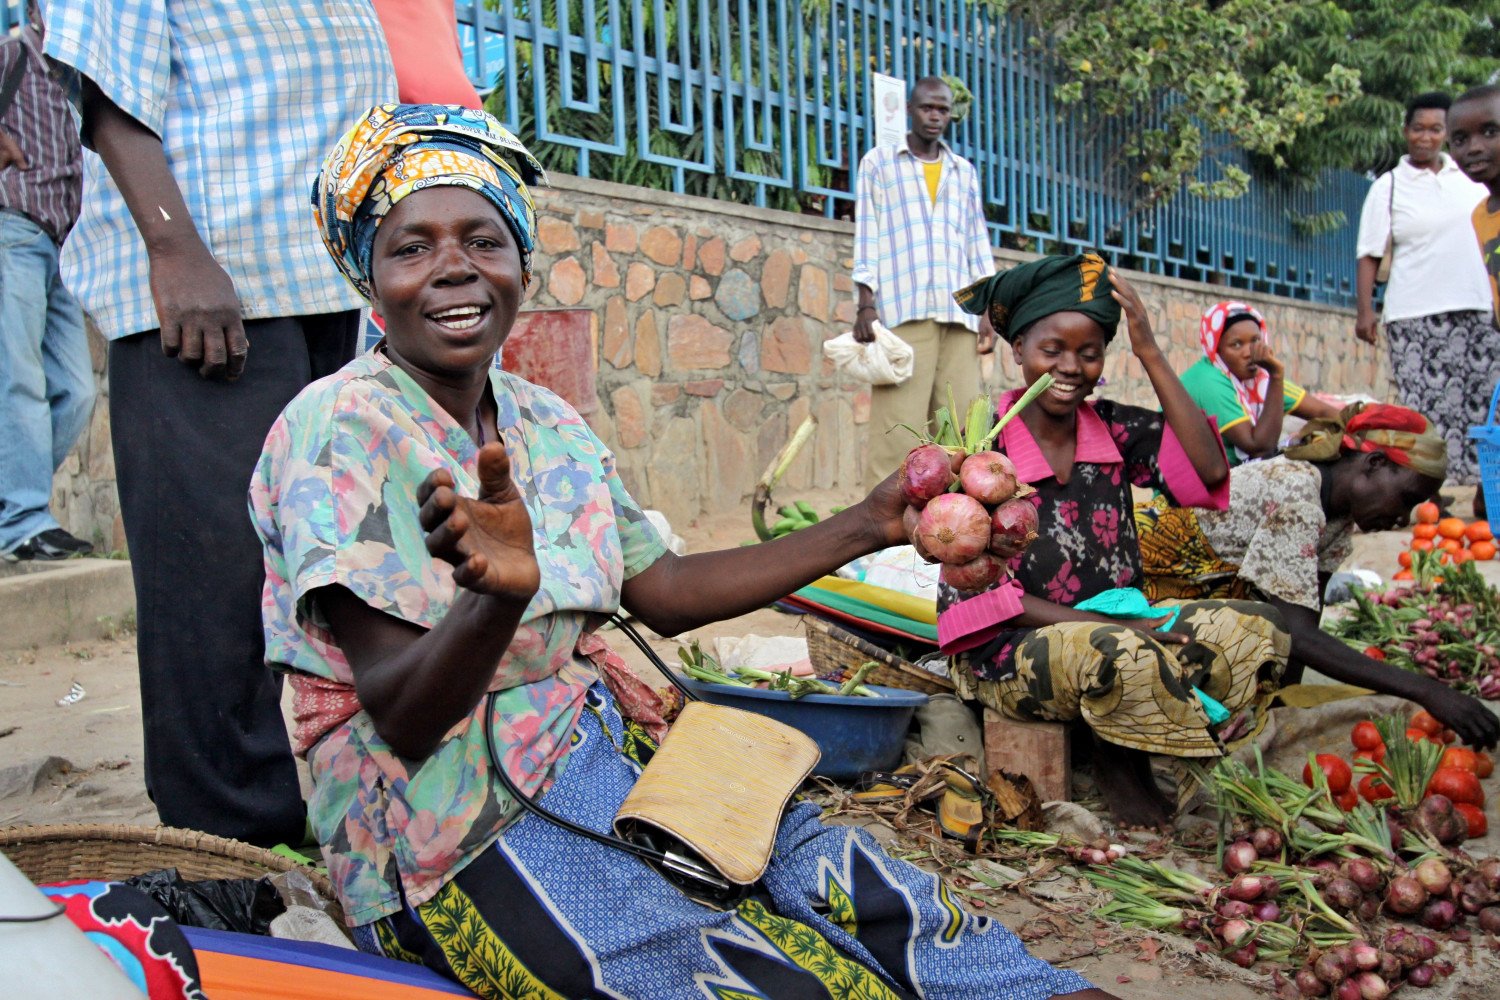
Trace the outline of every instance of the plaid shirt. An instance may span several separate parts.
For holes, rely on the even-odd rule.
[[[200,236],[234,282],[245,319],[328,313],[361,307],[362,299],[340,276],[313,223],[309,192],[323,155],[342,133],[373,104],[396,101],[397,93],[384,35],[368,0],[46,0],[46,54],[93,80],[114,103],[158,136]],[[85,154],[86,198],[80,220],[62,252],[64,278],[111,340],[160,326],[150,292],[148,254],[118,189],[97,154]]]
[[[977,175],[973,165],[940,142],[942,168],[936,203],[932,201],[924,178],[922,162],[912,155],[905,140],[898,146],[877,146],[863,156],[858,171],[853,281],[873,289],[880,321],[890,329],[910,321],[929,319],[962,324],[971,330],[978,330],[978,317],[963,312],[952,298],[954,292],[994,272],[994,260],[986,227]]]

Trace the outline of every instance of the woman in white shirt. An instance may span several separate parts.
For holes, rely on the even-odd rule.
[[[1450,483],[1478,483],[1476,456],[1466,437],[1469,426],[1484,423],[1495,379],[1493,359],[1500,356],[1500,330],[1495,323],[1486,273],[1470,223],[1473,207],[1488,194],[1484,187],[1469,180],[1443,150],[1449,95],[1431,92],[1414,98],[1408,105],[1403,132],[1409,151],[1392,170],[1377,178],[1366,197],[1361,216],[1357,247],[1357,337],[1371,344],[1376,343],[1377,317],[1372,304],[1376,273],[1390,237],[1393,250],[1383,316],[1389,340],[1392,376],[1401,404],[1429,416],[1448,442]]]

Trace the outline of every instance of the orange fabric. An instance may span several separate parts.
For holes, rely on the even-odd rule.
[[[462,61],[453,0],[371,0],[385,34],[397,78],[400,102],[415,104],[454,104],[476,109],[482,108],[482,100],[466,75]]]
[[[373,978],[221,953],[201,949],[196,951],[204,994],[216,1000],[400,1000],[455,1000],[452,993],[384,982]]]

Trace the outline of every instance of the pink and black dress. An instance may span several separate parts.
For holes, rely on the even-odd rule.
[[[1061,481],[1021,419],[1008,423],[995,447],[1014,462],[1019,479],[1036,489],[1040,536],[1011,563],[1012,578],[977,596],[939,587],[939,635],[943,650],[957,657],[953,673],[961,694],[979,700],[1014,718],[1066,721],[1082,717],[1104,738],[1123,745],[1184,756],[1208,756],[1222,752],[1192,687],[1198,687],[1236,714],[1219,735],[1236,735],[1260,726],[1255,706],[1268,699],[1285,664],[1290,640],[1272,608],[1251,602],[1201,601],[1182,605],[1172,628],[1195,637],[1188,646],[1166,647],[1129,625],[1079,621],[1037,628],[1017,625],[1022,592],[1064,606],[1101,602],[1100,612],[1129,606],[1142,580],[1132,486],[1160,492],[1174,505],[1216,509],[1228,507],[1228,482],[1211,489],[1200,480],[1179,440],[1160,412],[1103,399],[1078,408],[1074,465]],[[1000,396],[997,410],[1005,412],[1021,393],[1015,389]]]

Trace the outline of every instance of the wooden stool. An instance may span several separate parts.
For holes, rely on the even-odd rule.
[[[1071,756],[1067,725],[1060,723],[1014,721],[986,706],[983,712],[983,739],[986,767],[985,779],[1000,769],[1027,775],[1042,801],[1071,801]]]

